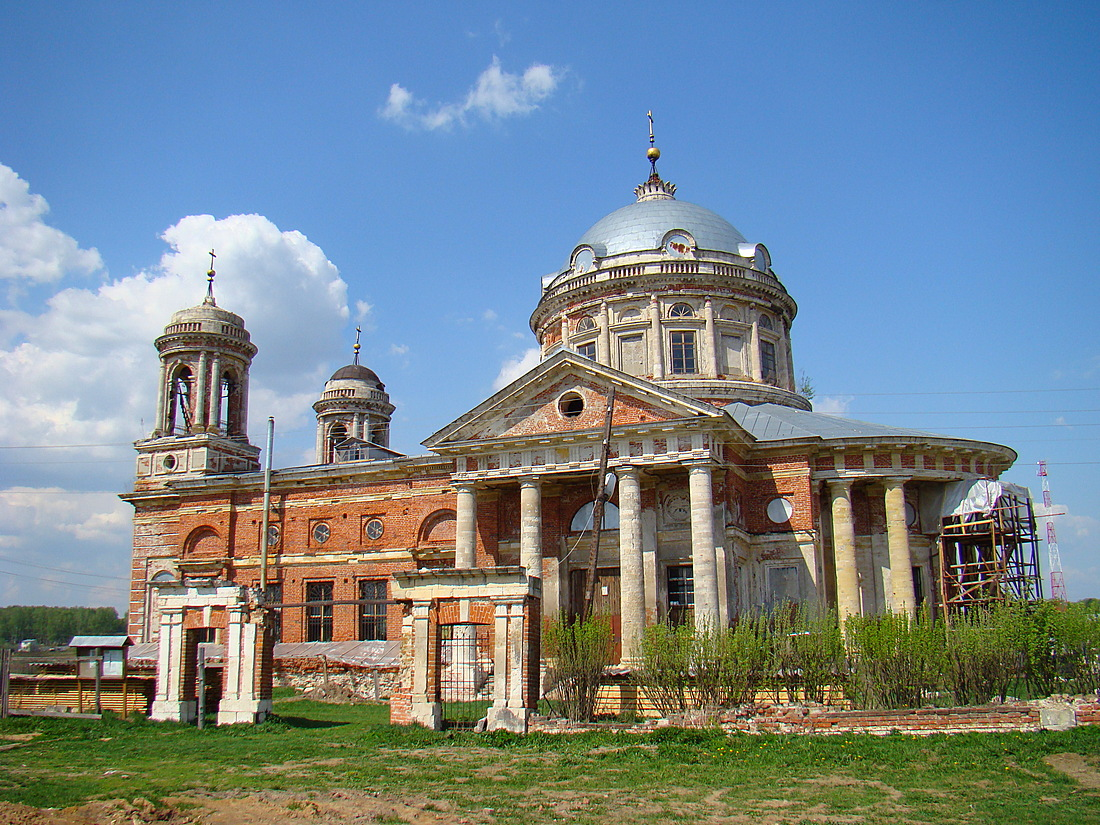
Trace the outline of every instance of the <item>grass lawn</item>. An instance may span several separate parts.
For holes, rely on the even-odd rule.
[[[665,729],[642,735],[602,732],[562,736],[433,732],[388,726],[386,706],[324,704],[301,700],[276,702],[277,719],[258,726],[210,727],[202,731],[186,725],[107,719],[100,721],[18,718],[0,721],[0,800],[38,807],[64,807],[96,799],[188,800],[201,808],[204,799],[277,795],[286,817],[266,821],[308,821],[347,821],[314,809],[329,797],[390,800],[395,804],[373,821],[542,823],[559,821],[632,823],[673,822],[955,822],[1074,823],[1100,822],[1100,727],[1041,733],[937,735],[931,737],[850,735],[830,737],[726,735],[716,731]]]

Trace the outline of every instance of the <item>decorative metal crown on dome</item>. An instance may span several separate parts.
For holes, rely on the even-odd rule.
[[[647,181],[634,188],[638,202],[651,200],[674,199],[674,194],[676,190],[676,185],[661,179],[656,169],[656,163],[661,154],[655,143],[652,111],[646,113],[649,121],[649,138],[650,146],[646,154],[651,164],[651,174]]]

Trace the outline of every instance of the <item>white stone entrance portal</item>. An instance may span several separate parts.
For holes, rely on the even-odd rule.
[[[391,721],[398,724],[420,724],[437,730],[443,726],[444,668],[480,667],[476,661],[443,661],[441,627],[455,627],[467,632],[486,625],[492,657],[492,679],[491,702],[486,715],[486,728],[526,732],[530,715],[537,707],[539,684],[541,601],[541,579],[527,576],[523,566],[394,573],[393,598],[405,605],[401,650],[400,687],[391,699]]]
[[[264,620],[264,611],[247,588],[230,585],[179,585],[161,588],[159,603],[161,621],[155,696],[150,715],[150,719],[192,722],[197,717],[197,676],[199,643],[212,629],[224,648],[224,670],[216,724],[253,723],[263,721],[271,712],[273,643]]]

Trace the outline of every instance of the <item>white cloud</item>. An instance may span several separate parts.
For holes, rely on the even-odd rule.
[[[492,322],[497,320],[498,314],[494,310],[490,309],[486,309],[482,314],[482,319],[487,322]]]
[[[168,248],[157,263],[133,275],[87,287],[64,284],[37,310],[0,310],[0,428],[5,446],[124,443],[150,434],[155,412],[158,363],[152,343],[175,311],[202,302],[210,248],[217,250],[215,292],[218,305],[241,315],[260,350],[252,365],[250,389],[251,441],[262,443],[268,415],[276,416],[280,432],[312,427],[312,407],[332,366],[347,350],[342,331],[349,317],[346,284],[321,249],[299,232],[283,230],[261,215],[237,215],[221,219],[202,215],[185,217],[162,233]],[[118,607],[125,604],[131,509],[112,493],[89,494],[81,490],[122,491],[132,485],[133,455],[126,447],[71,451],[19,451],[19,460],[0,467],[0,531],[0,545],[48,567],[87,569],[87,559],[94,556],[98,565],[119,569],[122,583],[110,598]],[[0,213],[0,261],[9,262],[36,252],[40,282],[86,274],[100,266],[98,254],[79,249],[73,239],[42,222],[46,206],[15,174],[0,166],[0,190],[22,192],[22,219],[13,222],[6,203]],[[51,574],[23,571],[13,586],[0,585],[0,599],[10,603],[104,603],[104,591],[47,582]],[[15,224],[34,228],[34,232],[6,231]],[[369,304],[358,303],[360,318],[369,314]]]
[[[498,58],[494,57],[489,67],[481,73],[461,103],[442,103],[432,106],[417,98],[408,90],[396,82],[391,85],[388,99],[380,111],[380,116],[410,129],[434,130],[451,128],[455,125],[467,125],[470,114],[490,121],[527,114],[537,109],[539,104],[554,92],[561,80],[561,72],[546,64],[533,64],[520,75],[507,72],[502,69]]]
[[[410,349],[408,345],[391,344],[390,349],[390,354],[398,356],[403,356],[407,354]]]
[[[851,402],[854,400],[854,396],[827,396],[814,401],[813,406],[815,412],[838,416],[846,414],[849,411]]]
[[[30,192],[29,184],[10,168],[0,163],[0,279],[24,283],[53,283],[70,274],[91,274],[103,269],[103,263],[96,249],[81,249],[74,239],[45,223],[43,219],[50,209],[42,196]]]
[[[505,361],[493,383],[493,390],[495,391],[503,388],[538,365],[541,359],[541,352],[537,346],[526,350],[519,355]]]

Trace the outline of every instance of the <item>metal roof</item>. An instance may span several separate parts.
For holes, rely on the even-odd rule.
[[[751,406],[740,401],[723,407],[734,419],[756,439],[762,442],[810,438],[837,439],[867,437],[880,437],[927,438],[942,439],[951,437],[923,431],[841,418],[833,415],[799,410],[790,407],[769,403]]]
[[[323,656],[331,662],[372,669],[390,669],[398,667],[400,654],[400,641],[384,641],[309,642],[305,643],[277,643],[274,647],[274,659],[279,660],[304,659],[319,659]],[[128,658],[131,662],[142,661],[156,662],[158,655],[158,642],[148,642],[135,645],[130,649]],[[207,649],[211,655],[221,656],[221,645],[208,645]]]
[[[120,648],[133,644],[129,636],[125,635],[88,635],[84,636],[73,636],[69,644],[70,647]]]
[[[692,235],[698,249],[722,251],[737,255],[739,243],[746,243],[745,237],[725,219],[710,210],[692,203],[670,199],[660,199],[635,202],[623,207],[602,218],[585,233],[576,245],[591,245],[599,258],[628,252],[655,250],[661,247],[665,234],[674,229],[686,230]]]

